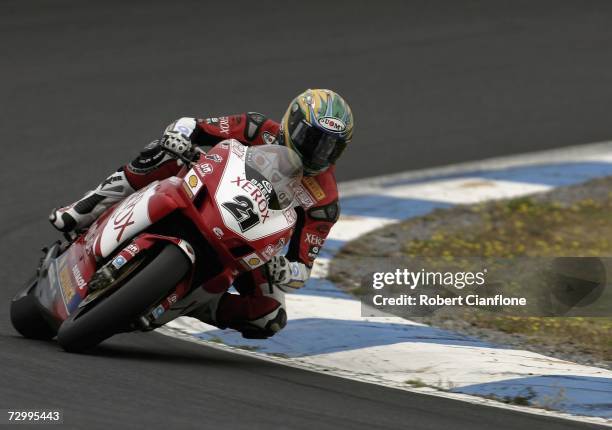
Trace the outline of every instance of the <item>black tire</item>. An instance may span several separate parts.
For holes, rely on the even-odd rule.
[[[33,280],[28,287],[25,294],[16,296],[11,302],[10,313],[11,322],[16,331],[26,338],[44,340],[49,340],[56,336],[57,332],[57,325],[53,324],[45,315],[45,311],[36,297],[32,294],[32,290],[36,284],[36,280]]]
[[[173,245],[166,245],[157,256],[156,256],[129,280],[115,292],[92,307],[76,311],[61,324],[57,337],[58,342],[63,349],[69,352],[83,352],[95,346],[128,326],[157,302],[172,291],[175,287],[186,275],[190,267],[190,263],[187,258],[179,248]]]

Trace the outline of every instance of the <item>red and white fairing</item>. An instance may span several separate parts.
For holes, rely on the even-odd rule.
[[[263,151],[262,163],[274,162],[274,151],[288,151],[285,147],[270,145],[248,148],[233,139],[218,144],[207,153],[201,153],[197,162],[177,176],[154,182],[123,200],[103,214],[90,228],[86,234],[79,237],[55,262],[51,284],[54,291],[54,315],[63,320],[75,309],[87,294],[87,284],[100,265],[110,263],[118,266],[126,263],[137,254],[161,241],[171,242],[180,247],[194,265],[207,264],[206,260],[198,262],[190,241],[205,240],[215,252],[222,269],[202,285],[203,289],[211,293],[221,292],[229,288],[237,275],[241,272],[259,267],[281,251],[292,235],[297,217],[293,206],[270,208],[268,194],[272,183],[247,177],[247,151]],[[151,232],[151,227],[174,211],[178,211],[196,227],[200,238],[178,237]],[[159,314],[164,312],[193,289],[191,279],[187,279],[156,308],[164,307]],[[300,182],[297,177],[291,182]]]
[[[250,242],[257,241],[292,228],[295,223],[295,212],[293,208],[283,210],[270,208],[264,193],[260,188],[247,178],[245,164],[246,147],[234,141],[230,145],[229,158],[224,169],[221,179],[218,183],[215,192],[215,200],[225,227],[239,237]],[[254,210],[260,220],[247,230],[242,227],[239,221],[224,203],[234,200],[240,201],[240,195],[254,202]]]
[[[158,182],[151,184],[145,188],[129,196],[120,203],[99,231],[99,235],[96,239],[94,247],[98,256],[107,257],[112,254],[119,244],[145,229],[153,223],[150,213],[150,200],[156,193]]]

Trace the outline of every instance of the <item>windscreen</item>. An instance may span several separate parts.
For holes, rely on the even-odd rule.
[[[294,186],[300,183],[302,176],[302,165],[299,156],[292,150],[284,146],[276,145],[261,145],[248,148],[246,152],[245,172],[248,179],[260,189],[268,201],[271,209],[281,210],[291,206],[294,202]]]

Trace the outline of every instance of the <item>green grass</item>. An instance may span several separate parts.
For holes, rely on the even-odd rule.
[[[261,349],[262,348],[258,346],[242,345],[238,345],[237,348],[248,351],[253,351],[253,352],[257,351]]]
[[[585,198],[568,206],[553,202],[541,202],[529,197],[473,206],[470,210],[479,220],[464,228],[441,228],[424,240],[412,240],[403,244],[402,251],[406,257],[416,257],[457,259],[461,257],[480,256],[494,258],[565,256],[612,256],[612,192],[604,199],[596,200]],[[473,326],[491,328],[508,333],[519,333],[527,336],[530,342],[540,344],[570,343],[579,350],[605,360],[612,360],[612,318],[542,317],[497,316],[483,311],[462,314]]]
[[[429,239],[411,241],[403,245],[403,251],[408,256],[420,257],[435,256],[476,256],[491,257],[540,256],[612,256],[612,196],[602,201],[596,201],[592,199],[584,199],[567,206],[552,202],[539,203],[530,197],[473,206],[470,210],[479,217],[480,221],[463,230],[446,231],[441,229],[433,234]]]
[[[213,336],[208,339],[209,343],[210,342],[222,344],[224,344],[224,342],[221,338],[216,336]]]
[[[413,387],[418,388],[429,387],[429,385],[425,383],[425,382],[418,378],[414,379],[410,379],[405,381],[405,383]]]

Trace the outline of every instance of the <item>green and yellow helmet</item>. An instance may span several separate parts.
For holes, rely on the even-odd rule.
[[[293,99],[281,121],[281,141],[290,148],[296,151],[301,158],[305,175],[315,175],[323,171],[336,162],[352,138],[353,130],[353,115],[349,106],[341,96],[331,90],[321,89],[309,89]]]

